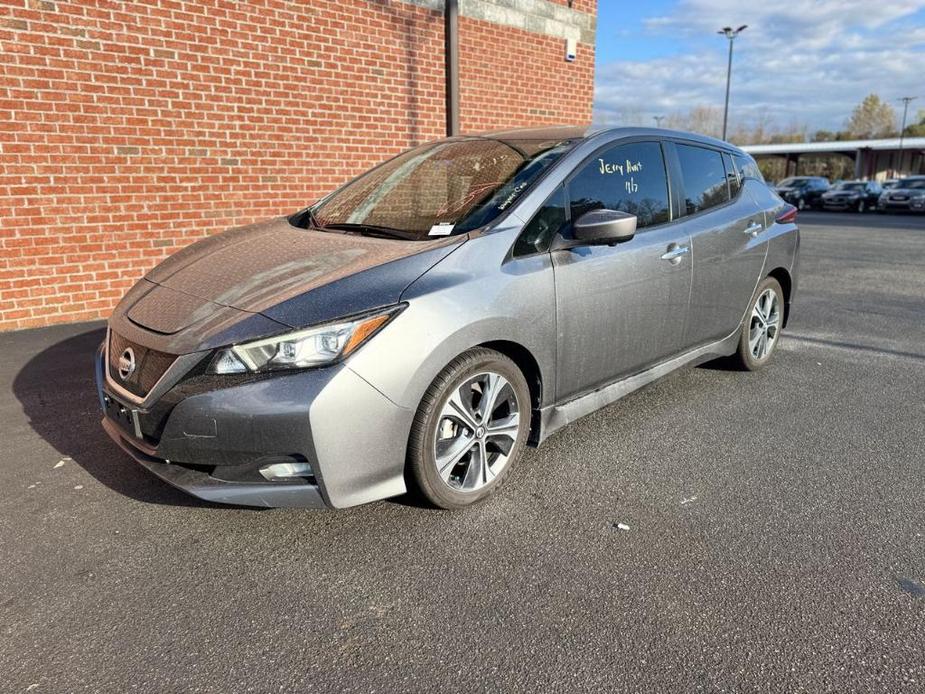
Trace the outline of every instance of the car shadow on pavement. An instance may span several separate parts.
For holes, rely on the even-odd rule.
[[[94,382],[94,354],[105,335],[105,328],[101,327],[60,341],[44,349],[31,358],[16,375],[13,382],[13,390],[33,430],[63,456],[69,457],[105,486],[123,495],[142,502],[168,505],[227,508],[220,505],[198,500],[168,485],[142,469],[106,435],[100,425],[101,413]]]
[[[720,371],[741,372],[743,369],[734,357],[720,357],[697,364],[696,368]]]

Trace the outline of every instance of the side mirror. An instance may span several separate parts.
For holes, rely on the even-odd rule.
[[[589,244],[611,244],[631,240],[635,234],[637,226],[637,219],[635,215],[624,212],[606,209],[600,209],[584,213],[574,224],[574,236],[576,240]]]

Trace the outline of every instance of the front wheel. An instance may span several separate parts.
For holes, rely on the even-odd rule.
[[[779,341],[784,315],[784,301],[781,286],[774,277],[768,277],[760,284],[743,323],[738,348],[734,358],[741,368],[752,371],[763,367],[769,362]]]
[[[475,348],[459,356],[447,365],[427,390],[418,409],[409,439],[408,466],[415,482],[425,497],[436,506],[447,509],[461,508],[480,501],[495,492],[507,477],[521,455],[529,433],[531,410],[530,391],[523,374],[514,362],[503,354],[484,348]]]

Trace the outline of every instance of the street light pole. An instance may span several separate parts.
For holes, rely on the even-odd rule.
[[[723,122],[722,139],[725,140],[727,136],[728,113],[730,96],[731,75],[733,52],[733,43],[738,34],[746,29],[748,25],[743,25],[734,30],[727,26],[716,32],[725,36],[729,42],[726,91]]]
[[[904,132],[905,130],[909,104],[918,97],[905,96],[898,99],[904,103],[902,122],[899,141],[899,150],[898,154],[900,175],[901,176],[902,165],[903,161],[904,137]]]
[[[666,116],[662,115],[656,115],[658,116],[653,116],[653,118],[656,122],[656,126],[660,129],[662,120],[664,120]]]

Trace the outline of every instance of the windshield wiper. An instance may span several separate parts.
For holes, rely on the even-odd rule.
[[[368,236],[406,240],[417,240],[421,237],[416,233],[394,228],[374,225],[349,223],[331,223],[322,228],[326,230],[336,230]]]

